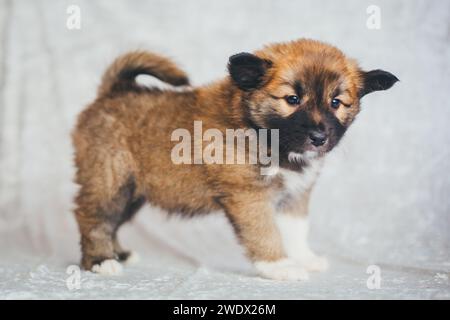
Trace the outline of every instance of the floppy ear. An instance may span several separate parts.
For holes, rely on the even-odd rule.
[[[267,70],[271,67],[272,63],[271,61],[259,58],[255,55],[248,53],[240,53],[234,55],[229,58],[228,69],[231,77],[234,83],[242,90],[247,91],[261,87],[265,81],[265,77]]]
[[[386,71],[377,69],[379,70],[374,70],[367,72],[362,72],[363,82],[363,87],[360,92],[360,98],[367,94],[375,91],[386,90],[392,87],[399,79],[392,74]]]

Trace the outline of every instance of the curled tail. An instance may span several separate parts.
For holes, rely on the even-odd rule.
[[[162,81],[175,86],[189,85],[189,80],[185,72],[178,68],[175,63],[167,58],[150,52],[142,51],[134,51],[123,55],[119,57],[108,67],[103,76],[98,92],[99,96],[103,96],[115,91],[125,91],[134,89],[139,87],[135,80],[136,76],[143,74],[150,75],[157,78]]]

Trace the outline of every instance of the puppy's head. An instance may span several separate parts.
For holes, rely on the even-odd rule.
[[[355,61],[347,58],[335,47],[314,40],[300,40],[292,42],[272,45],[254,53],[240,53],[230,57],[228,68],[233,83],[241,90],[247,120],[256,128],[280,129],[280,159],[282,163],[299,162],[325,154],[336,146],[360,110],[360,99],[370,92],[389,89],[398,79],[390,73],[382,70],[364,71],[359,68]]]

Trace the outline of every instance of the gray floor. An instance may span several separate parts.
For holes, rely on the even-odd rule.
[[[259,298],[292,299],[331,298],[419,298],[450,299],[450,161],[449,99],[450,77],[450,3],[445,1],[376,1],[381,10],[381,30],[369,30],[366,26],[368,1],[199,1],[191,2],[154,0],[150,1],[88,1],[0,0],[0,298]],[[102,71],[115,56],[130,49],[145,48],[174,57],[191,76],[194,84],[206,83],[225,75],[227,57],[237,52],[256,49],[269,42],[300,38],[309,37],[333,43],[355,58],[367,69],[383,68],[396,74],[402,80],[390,91],[371,95],[365,98],[362,112],[340,146],[329,157],[324,171],[313,194],[311,211],[313,247],[330,257],[332,269],[304,283],[276,282],[256,278],[222,214],[190,221],[168,220],[156,209],[146,208],[121,235],[127,245],[138,250],[143,259],[140,264],[126,269],[123,277],[109,278],[81,272],[81,289],[69,290],[67,283],[72,279],[66,268],[77,263],[79,256],[77,229],[71,211],[74,193],[70,131],[80,110],[94,98]],[[78,4],[81,10],[81,30],[68,30],[66,26],[68,4]],[[375,264],[381,269],[381,288],[368,289],[366,269]]]

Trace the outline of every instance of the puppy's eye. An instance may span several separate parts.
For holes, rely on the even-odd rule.
[[[341,101],[340,100],[335,98],[336,99],[332,99],[331,103],[331,107],[335,109],[338,109],[341,104]]]
[[[290,96],[286,96],[286,98],[285,98],[288,104],[293,105],[298,105],[300,102],[300,98],[296,95],[288,95]]]

